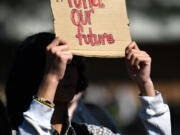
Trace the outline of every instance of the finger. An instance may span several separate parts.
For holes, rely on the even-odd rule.
[[[145,56],[143,57],[149,57],[151,59],[150,55],[146,52],[145,51],[141,51],[141,54]]]
[[[128,53],[126,57],[127,60],[131,60],[130,59],[133,53],[133,50],[132,50],[129,52]]]
[[[59,42],[60,39],[56,37],[48,46],[48,48],[52,48],[51,47],[59,45],[60,40]]]
[[[50,48],[50,51],[49,49],[50,53],[55,54],[58,52],[68,51],[67,50],[69,49],[67,45],[63,45],[61,46],[52,46],[54,47]]]
[[[74,55],[71,55],[67,62],[67,64],[70,64],[72,62],[73,56]]]
[[[69,51],[69,46],[67,45],[63,45],[59,46],[52,47],[54,48],[58,51]]]
[[[130,50],[134,49],[139,50],[138,46],[137,46],[136,42],[133,42],[129,44],[126,49],[126,54],[128,54]]]
[[[147,65],[151,63],[151,58],[149,57],[145,57],[140,61],[144,63],[142,64],[146,64]]]
[[[59,45],[66,45],[67,43],[65,40],[59,37],[57,37],[59,41]]]
[[[130,60],[130,64],[133,65],[134,65],[135,60],[137,56],[136,55],[134,52],[131,56]]]
[[[143,54],[139,51],[133,51],[132,55],[131,56],[129,61],[130,61],[131,66],[135,66],[138,67],[138,65],[136,65],[136,61],[137,63],[141,57],[144,58],[142,57],[147,57],[147,56]]]
[[[138,65],[140,68],[140,64],[145,65],[147,65],[151,63],[151,58],[148,56],[142,56],[138,57],[138,59],[135,63],[135,64],[138,68]]]
[[[145,51],[141,51],[139,55],[139,58],[141,61],[142,62],[148,63],[151,62],[151,58]]]
[[[60,53],[62,54],[58,53],[57,54],[58,57],[57,57],[61,62],[65,64],[69,64],[72,60],[73,56],[71,55],[67,55]]]
[[[61,53],[64,53],[62,54],[66,56],[68,60],[67,59],[67,64],[70,64],[73,58],[72,52],[70,51],[65,51]]]
[[[65,50],[67,51],[63,51],[61,52],[65,55],[72,55],[72,52],[69,50]]]
[[[137,58],[136,57],[135,62],[134,64],[137,70],[140,70],[140,64],[139,66],[140,62],[139,58]]]
[[[47,47],[47,49],[49,49],[54,46],[62,45],[66,45],[67,43],[67,42],[59,37],[56,37]]]
[[[130,59],[130,64],[134,66],[136,66],[135,63],[137,59],[140,59],[138,58],[142,56],[142,55],[138,53],[133,53]]]
[[[145,65],[146,63],[146,65],[151,63],[151,58],[145,51],[141,51],[132,49],[127,56],[127,61],[129,61],[128,64],[131,68],[132,66],[136,68],[138,70],[140,70],[141,67],[140,64]]]
[[[134,54],[138,54],[139,52],[139,50],[131,49],[133,50],[130,50],[126,56],[127,59],[130,60],[132,55]]]
[[[70,64],[73,58],[72,52],[71,54],[63,54],[64,59],[65,59],[67,64]]]

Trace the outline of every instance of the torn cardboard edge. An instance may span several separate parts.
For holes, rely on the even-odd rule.
[[[99,9],[97,10],[100,11],[96,14],[93,14],[92,18],[94,23],[90,26],[93,28],[97,28],[96,29],[95,33],[99,33],[98,34],[102,32],[102,28],[96,27],[99,26],[104,25],[104,32],[112,30],[112,33],[115,33],[116,39],[114,40],[120,40],[121,42],[119,35],[123,35],[124,38],[122,43],[110,45],[111,47],[112,45],[112,49],[108,49],[110,48],[108,44],[104,45],[101,45],[106,49],[101,49],[102,47],[98,49],[96,46],[96,48],[90,45],[88,47],[84,43],[81,49],[81,45],[78,44],[74,37],[77,33],[77,29],[72,29],[74,28],[70,18],[71,12],[72,9],[82,10],[74,7],[69,9],[68,5],[68,1],[60,1],[61,3],[56,3],[56,0],[51,0],[51,5],[53,13],[54,19],[54,24],[55,34],[60,37],[64,39],[70,43],[70,49],[74,55],[77,55],[86,57],[90,57],[111,58],[120,58],[125,56],[125,48],[129,45],[125,43],[131,43],[131,39],[129,27],[129,21],[128,19],[125,0],[111,0],[111,2],[115,4],[116,5],[110,5],[111,9],[107,5],[110,1],[104,0],[100,0],[106,5],[105,8],[107,9],[103,9],[101,10],[105,10],[106,13],[111,12],[109,11],[113,10],[112,14],[115,10],[118,17],[117,18],[113,18],[112,16],[107,17],[107,14],[104,16],[104,20],[108,20],[105,23],[110,24],[108,28],[106,28],[105,24],[102,23],[98,16],[103,14],[104,12]],[[117,4],[123,4],[119,6],[123,8],[119,9],[121,8],[115,9],[111,7],[117,7],[116,3]],[[69,35],[70,32],[72,35],[72,37],[65,35]],[[67,32],[65,28],[71,29]],[[117,20],[116,23],[110,20]],[[122,9],[123,15],[120,14],[120,13]],[[118,45],[119,49],[115,50]],[[116,25],[118,28],[113,27]],[[123,18],[123,21],[119,20]],[[125,30],[123,32],[123,29],[127,29]],[[96,9],[93,10],[96,12]],[[83,46],[86,46],[85,49]],[[73,2],[73,0],[69,1]],[[119,26],[117,25],[121,25],[121,27]],[[73,6],[75,5],[70,5]]]

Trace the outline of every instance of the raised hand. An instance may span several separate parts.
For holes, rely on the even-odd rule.
[[[58,81],[62,80],[64,76],[67,64],[69,64],[71,61],[73,57],[71,52],[68,47],[67,43],[63,40],[61,38],[57,37],[52,43],[48,45],[46,49],[47,53],[46,68],[46,73],[50,74],[55,77]]]
[[[63,40],[61,38],[57,37],[46,47],[46,63],[44,76],[37,94],[38,96],[46,99],[52,102],[54,101],[54,97],[60,80],[61,81],[63,79],[65,72],[67,64],[71,62],[72,58],[73,57],[71,52],[68,48],[68,47],[67,43]]]
[[[142,51],[140,50],[135,42],[130,43],[126,49],[126,60],[127,70],[129,75],[133,80],[137,82],[140,88],[142,94],[146,95],[147,96],[154,96],[155,94],[153,83],[152,83],[150,75],[151,71],[151,57],[144,51]]]

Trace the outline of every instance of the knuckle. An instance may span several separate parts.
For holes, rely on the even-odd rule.
[[[139,51],[143,54],[146,54],[146,52],[144,51]]]
[[[62,60],[62,56],[61,52],[56,52],[56,56],[58,60]]]
[[[142,55],[143,54],[149,57],[149,55],[146,51],[142,51]]]
[[[55,48],[51,48],[50,51],[52,54],[55,54],[56,52]]]
[[[134,45],[136,45],[136,42],[134,41],[131,43]]]
[[[63,55],[61,55],[62,60],[65,61],[67,60],[67,57]]]
[[[58,59],[59,57],[59,61],[60,59],[63,63],[64,61],[64,56],[63,55],[59,55]]]
[[[61,56],[61,53],[59,52],[55,52],[56,57],[57,56]]]
[[[150,56],[149,59],[150,63],[152,60],[152,58]]]
[[[142,52],[149,57],[149,54],[145,51]]]

